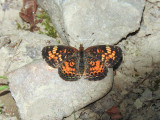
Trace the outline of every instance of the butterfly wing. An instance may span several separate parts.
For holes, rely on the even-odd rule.
[[[86,79],[91,80],[100,80],[104,78],[106,77],[104,76],[106,76],[108,71],[107,67],[106,67],[104,62],[101,61],[96,58],[88,56],[86,57],[85,72]]]
[[[72,57],[69,59],[68,59],[62,63],[62,64],[58,69],[59,74],[61,78],[67,81],[73,81],[78,80],[81,76],[79,69],[79,64],[78,59],[79,61],[78,56],[74,56]]]
[[[122,52],[121,48],[117,46],[105,45],[98,45],[96,46],[92,46],[86,49],[85,52],[87,55],[88,56],[92,56],[92,57],[97,59],[103,62],[104,62],[105,66],[108,67],[113,67],[118,63],[121,61],[122,57]]]
[[[45,59],[46,62],[51,66],[55,68],[60,66],[64,61],[70,58],[79,51],[75,48],[69,46],[57,45],[58,46],[54,45],[56,46],[47,46],[42,49],[42,53],[43,59]]]

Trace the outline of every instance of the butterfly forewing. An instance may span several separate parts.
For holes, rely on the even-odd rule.
[[[58,46],[54,45],[56,46],[48,46],[44,47],[42,51],[42,55],[45,60],[50,66],[54,67],[54,68],[59,66],[61,64],[66,60],[70,58],[79,51],[75,48],[69,46],[57,45]]]
[[[122,57],[122,53],[121,48],[117,46],[105,45],[96,45],[98,46],[93,46],[88,48],[85,50],[86,54],[89,54],[87,55],[94,57],[92,58],[96,58],[101,61],[104,62],[107,67],[113,67],[120,61]]]

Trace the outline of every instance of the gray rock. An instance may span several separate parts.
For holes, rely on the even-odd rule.
[[[92,104],[74,113],[70,116],[64,119],[65,120],[71,120],[75,117],[73,116],[76,116],[77,120],[97,120],[101,119],[103,120],[107,120],[108,117],[109,119],[109,117],[106,112],[106,111],[114,105],[113,99],[112,99],[111,95],[107,94],[106,96]]]
[[[145,0],[131,0],[133,1],[125,0],[113,0],[115,1],[109,0],[111,1],[101,0],[99,1],[95,0],[89,1],[91,0],[64,0],[51,0],[53,1],[47,0],[37,0],[37,1],[41,7],[45,9],[49,14],[59,34],[64,41],[62,41],[66,44],[67,44],[66,39],[70,45],[74,46],[81,43],[85,43],[85,47],[87,47],[91,45],[104,44],[115,44],[121,39],[125,37],[130,33],[134,32],[139,29],[140,25],[141,18],[145,3]]]
[[[5,36],[1,37],[0,35],[0,49],[3,45],[4,46],[12,41],[10,39],[8,36]]]
[[[137,116],[131,120],[146,120],[143,118],[145,117],[140,115],[138,116]]]
[[[100,119],[100,115],[99,115],[91,110],[89,109],[84,109],[86,108],[82,109],[74,113],[70,116],[66,118],[63,119],[65,120],[99,120]]]
[[[8,74],[9,82],[11,93],[15,100],[19,109],[19,111],[20,115],[23,120],[41,120],[39,119],[48,120],[60,120],[64,117],[68,116],[74,111],[76,111],[91,103],[105,95],[111,89],[113,78],[113,71],[110,67],[108,74],[106,78],[100,81],[89,81],[83,78],[77,81],[72,82],[63,80],[59,77],[57,69],[52,69],[43,61],[36,61],[32,63],[16,70]]]
[[[110,108],[114,105],[114,102],[111,95],[109,94],[107,95],[98,101],[94,103],[94,104],[89,106],[90,109],[95,112],[99,114],[100,116]]]
[[[96,120],[100,119],[100,116],[92,111],[88,109],[89,110],[86,110],[82,113],[81,114],[80,119],[85,120]],[[72,119],[67,119],[70,120]]]
[[[154,101],[150,107],[153,111],[160,111],[160,102],[158,102],[158,99],[155,103]],[[160,114],[159,113],[159,115],[160,115]]]
[[[101,120],[110,120],[110,116],[106,113],[105,113],[101,116]]]
[[[136,88],[138,89],[133,89],[133,92],[137,94],[140,94],[144,91],[142,89]]]
[[[153,99],[152,98],[152,91],[150,89],[146,88],[144,92],[142,94],[141,99],[140,97],[141,101],[145,101]]]
[[[160,23],[159,21],[160,17],[159,6],[160,8],[160,3],[158,2],[157,1],[159,0],[149,0],[147,1],[153,2],[153,3],[153,4],[148,3],[150,2],[146,2],[145,8],[143,16],[143,22],[141,26],[141,28],[138,34],[139,38],[140,37],[147,35],[154,34],[160,31]],[[158,3],[154,3],[155,2],[156,2]]]
[[[134,102],[134,104],[137,109],[141,108],[143,104],[139,98],[135,100],[137,101]]]
[[[22,0],[19,0],[15,1],[9,1],[11,2],[5,1],[0,1],[0,26],[0,71],[0,75],[4,75],[5,73],[10,72],[23,66],[35,60],[36,59],[40,59],[41,57],[41,49],[45,46],[51,44],[58,44],[57,40],[54,39],[45,35],[41,35],[36,33],[30,33],[32,32],[17,29],[17,24],[21,24],[23,27],[23,23],[22,20],[19,15],[19,12],[21,8],[23,5]],[[8,4],[9,6],[8,5],[9,8],[4,12],[2,7],[4,4]]]
[[[0,120],[19,120],[15,117],[8,116],[0,115],[0,116]]]
[[[126,108],[128,107],[128,100],[124,100],[120,105],[120,109],[121,113],[126,113],[126,109],[127,110]]]
[[[147,0],[152,3],[156,2],[160,2],[160,0]]]
[[[146,76],[151,73],[154,67],[153,68],[153,64],[157,64],[159,67],[160,63],[160,57],[159,53],[160,49],[159,45],[160,43],[160,32],[158,31],[154,34],[149,36],[143,37],[133,36],[128,38],[127,41],[122,41],[119,45],[121,46],[123,53],[123,63],[119,68],[117,74],[114,78],[114,83],[116,88],[120,88],[124,91],[126,86],[127,87],[130,88],[133,84],[135,81],[136,83],[138,79],[136,78],[140,77],[145,78]],[[145,74],[147,73],[147,75]]]
[[[158,99],[159,97],[160,99],[160,89],[158,89],[158,90],[153,92],[155,97]]]
[[[37,34],[25,31],[21,31],[20,33],[18,30],[16,34],[7,35],[7,38],[10,39],[12,44],[8,44],[0,48],[0,62],[1,60],[0,67],[0,74],[2,75],[6,72],[10,72],[23,66],[37,59],[41,59],[42,58],[41,53],[41,51],[44,46],[54,44],[54,45],[58,44],[56,40],[56,39],[48,37],[48,36]],[[11,47],[14,46],[16,47]],[[1,38],[0,40],[2,40]],[[18,44],[20,45],[17,45]]]

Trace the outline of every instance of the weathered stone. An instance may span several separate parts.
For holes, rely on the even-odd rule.
[[[38,59],[42,58],[41,53],[42,48],[48,44],[57,44],[56,40],[47,36],[33,33],[24,31],[24,32],[17,33],[17,35],[13,34],[14,35],[9,35],[9,39],[10,38],[12,43],[15,43],[13,44],[18,46],[13,47],[9,44],[0,48],[0,62],[1,60],[0,69],[0,73],[2,76],[5,72],[9,72],[19,68],[37,59]],[[20,45],[17,45],[18,44]]]
[[[0,116],[0,120],[19,120],[15,117],[8,116],[0,115]]]
[[[76,111],[91,103],[105,95],[111,89],[113,78],[113,70],[109,69],[108,75],[105,79],[98,81],[91,81],[84,79],[83,78],[77,81],[65,81],[63,80],[59,77],[57,69],[49,69],[50,67],[43,61],[36,61],[32,63],[16,70],[16,71],[10,73],[8,76],[10,84],[10,89],[19,109],[20,115],[23,120],[30,120],[28,119],[37,120],[43,119],[46,120],[48,119],[53,120],[59,120],[63,118],[64,117],[68,116],[74,111]]]
[[[134,104],[137,109],[141,108],[143,104],[139,98],[135,100],[137,101],[134,102]]]
[[[63,40],[64,43],[67,44],[67,40],[70,45],[74,46],[85,43],[85,47],[87,47],[91,45],[104,44],[115,44],[121,39],[125,37],[130,33],[134,32],[139,29],[143,10],[144,8],[145,0],[131,0],[133,1],[125,0],[113,0],[115,1],[109,0],[99,0],[101,1],[93,0],[92,1],[86,0],[64,0],[58,0],[60,1],[52,0],[53,1],[47,0],[37,0],[40,6],[46,10],[49,14],[58,32]]]
[[[160,2],[160,0],[148,0],[148,1],[153,3],[156,2]]]
[[[142,94],[141,99],[140,97],[141,101],[147,101],[152,99],[152,91],[147,88],[146,88],[144,92]]]

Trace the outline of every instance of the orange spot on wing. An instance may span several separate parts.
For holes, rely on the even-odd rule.
[[[72,67],[76,64],[74,62],[70,62],[70,66]]]
[[[97,49],[97,53],[100,53],[100,51],[101,50]]]
[[[111,58],[111,60],[113,56],[111,55],[113,54],[109,55],[109,58]]]
[[[64,65],[62,65],[62,72],[65,74],[69,75],[70,73],[71,76],[75,75],[75,68],[72,68],[68,65],[73,64],[75,63],[73,62],[64,62]]]
[[[65,48],[63,52],[66,53],[66,49]]]
[[[110,60],[109,59],[115,60],[115,56],[116,52],[114,51],[111,52],[110,50],[108,53],[105,53],[106,57],[105,58],[106,62]]]
[[[56,61],[57,62],[58,61],[58,57],[54,56],[56,55],[54,54],[50,51],[48,51],[48,59],[51,60],[52,59]]]
[[[104,56],[106,55],[102,54],[102,58],[106,57]]]
[[[90,63],[89,64],[93,66],[96,64],[94,61],[90,61]]]
[[[107,55],[106,57],[106,61],[108,61],[110,59]]]
[[[98,74],[103,72],[104,71],[104,67],[102,63],[101,65],[101,62],[97,60],[98,61],[95,61],[96,66],[90,68],[90,75],[94,75],[97,74],[98,76]]]

